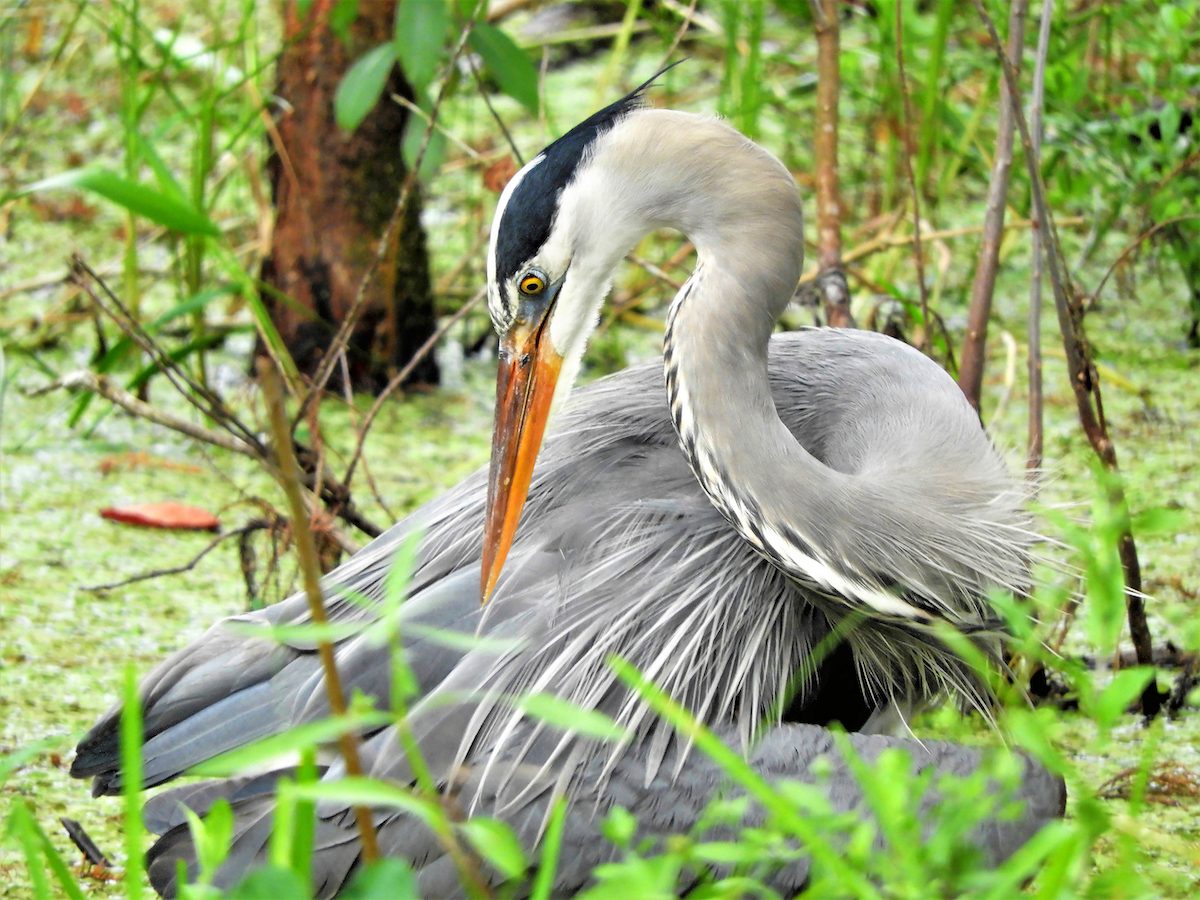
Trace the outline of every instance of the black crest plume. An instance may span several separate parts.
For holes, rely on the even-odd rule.
[[[540,162],[527,172],[510,197],[501,217],[496,246],[496,273],[499,284],[503,284],[527,262],[546,241],[550,233],[561,192],[572,180],[589,147],[621,119],[632,111],[645,105],[645,92],[665,72],[679,64],[681,60],[665,67],[625,96],[587,118],[548,146],[539,154]]]

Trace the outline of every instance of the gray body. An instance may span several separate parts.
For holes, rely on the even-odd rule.
[[[988,589],[1024,587],[1030,534],[1020,495],[953,380],[915,350],[877,334],[827,329],[769,337],[800,270],[800,216],[791,177],[769,156],[718,122],[674,113],[628,110],[583,153],[589,168],[574,172],[539,260],[552,273],[560,228],[577,228],[571,270],[594,313],[594,293],[630,242],[651,226],[675,225],[695,241],[701,265],[671,306],[665,364],[632,368],[582,390],[566,405],[539,458],[524,516],[495,595],[487,607],[478,605],[486,472],[478,473],[390,530],[327,578],[333,621],[372,620],[396,549],[415,528],[424,534],[399,629],[420,690],[408,720],[434,775],[465,811],[500,816],[530,848],[537,843],[550,797],[561,790],[574,800],[555,892],[568,895],[585,885],[591,866],[617,853],[598,836],[597,824],[612,803],[632,807],[649,836],[688,830],[722,782],[719,772],[617,681],[606,661],[614,653],[626,658],[740,750],[764,776],[812,781],[811,762],[830,751],[829,721],[864,729],[888,710],[916,708],[950,693],[982,707],[988,699],[962,663],[931,636],[930,623],[946,620],[989,647]],[[328,713],[315,647],[250,637],[221,624],[156,669],[143,683],[146,782],[159,785],[211,756]],[[184,789],[152,801],[149,820],[167,833],[151,852],[151,876],[160,891],[174,891],[175,860],[195,857],[176,803],[204,809],[216,795],[234,796],[238,833],[221,882],[232,883],[264,855],[272,810],[268,779]],[[1062,782],[1028,762],[1022,818],[982,828],[976,838],[988,861],[1002,861],[1062,806]],[[606,714],[628,729],[628,741],[604,745],[526,718],[507,697],[544,691]],[[412,859],[428,897],[458,892],[452,866],[428,832],[408,818],[378,814],[382,850]],[[331,805],[321,808],[315,869],[322,897],[337,892],[358,862],[353,816]],[[338,665],[347,685],[388,702],[388,651],[360,635],[337,644]],[[114,708],[81,743],[72,771],[106,794],[120,788]],[[884,746],[903,746],[924,766],[962,774],[979,766],[978,750],[854,734],[854,746],[870,759]],[[406,782],[413,776],[391,728],[367,737],[363,751],[370,775]],[[626,199],[608,197],[615,214],[593,224],[614,237],[586,260],[577,247],[613,178],[635,185]],[[838,809],[863,809],[856,781],[835,752],[825,790]],[[569,280],[550,332],[571,364],[577,362]],[[226,622],[302,622],[308,619],[304,597]],[[493,639],[470,650],[438,640],[433,628]],[[779,890],[798,890],[808,870],[802,862],[777,873]],[[826,655],[813,650],[838,625],[848,625],[845,642]],[[510,318],[502,288],[493,297],[493,315]]]

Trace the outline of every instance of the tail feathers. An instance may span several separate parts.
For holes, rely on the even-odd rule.
[[[151,787],[164,783],[199,763],[278,731],[287,726],[279,714],[279,698],[270,683],[261,683],[221,700],[178,724],[155,735],[146,742],[142,749],[144,787]],[[93,786],[93,795],[115,794],[121,790],[123,782],[118,758],[96,774]],[[78,755],[72,770],[73,775],[81,774],[80,758],[90,763],[91,758]]]
[[[234,696],[268,681],[298,657],[295,651],[261,640],[228,631],[228,619],[210,629],[201,640],[166,660],[145,678],[140,689],[144,735],[148,742],[208,708],[214,698]],[[106,712],[78,744],[70,775],[81,778],[96,776],[95,795],[109,792],[120,766],[119,735],[121,704],[117,702]]]

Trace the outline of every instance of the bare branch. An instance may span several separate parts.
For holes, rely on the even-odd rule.
[[[104,592],[142,581],[183,573],[194,569],[209,553],[226,540],[233,537],[242,537],[255,531],[270,527],[268,521],[261,519],[255,519],[241,527],[221,534],[214,538],[188,562],[175,566],[156,569],[112,582],[94,585],[82,586],[82,590],[92,592]]]
[[[108,377],[86,370],[81,370],[69,374],[48,385],[31,392],[34,397],[58,389],[76,390],[83,389],[99,395],[139,417],[163,426],[203,442],[253,458],[261,458],[257,448],[236,437],[211,430],[153,406],[113,383]]]
[[[911,133],[913,118],[911,98],[907,85],[903,46],[903,3],[897,2],[895,6],[895,34],[897,65],[904,120],[901,128],[903,151],[902,155],[910,190],[913,213],[913,229],[914,257],[922,322],[922,329],[918,347],[923,352],[928,352],[931,327],[927,286],[925,282],[923,249],[921,239],[921,216],[920,199],[912,162],[914,148]]]
[[[293,533],[312,621],[320,627],[328,622],[320,582],[321,575],[307,508],[301,494],[300,472],[292,446],[291,431],[287,420],[280,377],[266,358],[260,357],[256,364],[269,416],[277,465],[276,476],[287,497]],[[347,707],[331,642],[322,639],[318,644],[326,692],[331,710],[335,716],[345,716]],[[358,805],[354,810],[362,847],[362,861],[369,863],[379,858],[378,841],[370,809]],[[363,770],[359,759],[357,734],[347,729],[338,740],[348,776],[360,776]]]
[[[1041,174],[1035,165],[1032,138],[1020,104],[1020,94],[1015,67],[1003,52],[995,26],[981,0],[973,0],[995,46],[1011,100],[1010,107],[1022,140],[1039,225],[1047,244],[1046,263],[1053,291],[1069,374],[1081,425],[1094,451],[1106,469],[1114,473],[1118,472],[1116,452],[1103,417],[1099,380],[1083,327],[1084,311],[1068,279],[1064,255],[1046,200]],[[1118,541],[1118,550],[1125,578],[1127,613],[1131,636],[1140,665],[1153,665],[1152,639],[1145,612],[1139,559],[1131,529],[1128,503],[1121,482],[1114,478],[1109,486],[1109,500],[1120,513],[1123,526]],[[1143,715],[1153,717],[1160,711],[1162,698],[1152,678],[1141,697]]]
[[[437,329],[416,352],[406,365],[394,376],[375,399],[360,428],[358,440],[344,476],[344,483],[349,484],[353,477],[355,469],[362,456],[367,434],[373,422],[389,396],[400,387],[414,368],[436,347],[437,343],[449,330],[455,324],[480,303],[486,293],[486,289],[480,289],[476,294]]]
[[[1026,469],[1035,487],[1044,457],[1044,408],[1041,344],[1042,282],[1042,239],[1040,231],[1036,229],[1031,232],[1032,264],[1028,318],[1028,427]],[[1043,0],[1033,80],[1031,108],[1032,165],[1041,172],[1040,157],[1044,100],[1045,71],[1054,4],[1053,0]]]
[[[1007,78],[1001,85],[1000,106],[996,151],[990,178],[985,215],[985,227],[970,295],[967,329],[962,352],[958,381],[967,399],[976,410],[980,409],[983,374],[986,362],[986,337],[997,273],[1012,160],[1014,133],[1013,102],[1019,90],[1014,73],[1012,85]],[[1028,4],[1027,0],[1010,0],[1009,12],[1007,57],[1002,44],[997,44],[996,51],[1015,72],[1019,65],[1024,44],[1024,27]]]

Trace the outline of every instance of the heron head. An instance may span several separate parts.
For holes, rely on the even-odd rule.
[[[589,177],[594,170],[598,142],[641,104],[642,94],[651,81],[575,126],[516,173],[500,197],[491,230],[487,268],[489,310],[500,341],[496,407],[483,554],[482,595],[485,603],[493,590],[516,531],[551,407],[570,390],[589,335],[598,321],[599,308],[608,291],[613,267],[626,250],[620,236],[605,232],[605,198],[596,196],[598,179]]]

